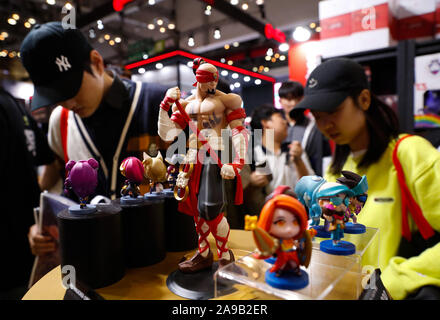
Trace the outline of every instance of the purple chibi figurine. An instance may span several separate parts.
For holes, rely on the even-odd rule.
[[[71,206],[69,209],[70,212],[76,214],[85,214],[92,213],[96,211],[95,207],[87,204],[89,196],[94,193],[98,183],[97,171],[99,166],[98,162],[95,159],[91,158],[90,159],[77,161],[70,160],[66,165],[67,177],[64,184],[66,195],[71,189],[79,199],[80,204],[76,206]]]
[[[125,185],[121,188],[121,203],[139,203],[143,201],[143,197],[140,195],[140,191],[139,186],[143,181],[144,169],[142,162],[138,158],[134,157],[128,157],[122,161],[120,167],[120,171],[123,176],[126,177]]]

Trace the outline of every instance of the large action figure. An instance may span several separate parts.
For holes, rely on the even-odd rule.
[[[183,101],[178,87],[169,89],[162,103],[159,115],[158,132],[160,137],[167,142],[172,142],[179,133],[189,125],[190,131],[188,150],[185,159],[184,170],[179,173],[176,183],[177,191],[176,198],[180,199],[179,210],[194,217],[197,232],[199,237],[197,253],[190,259],[179,264],[179,271],[189,273],[212,267],[213,257],[207,238],[210,232],[214,237],[216,242],[220,268],[234,261],[234,255],[227,245],[229,233],[229,225],[224,214],[226,203],[222,179],[232,179],[237,178],[237,185],[235,203],[239,205],[242,201],[242,192],[241,179],[239,173],[243,166],[247,147],[248,134],[243,125],[245,114],[240,96],[232,93],[226,94],[216,89],[219,77],[216,67],[199,58],[194,60],[193,68],[197,80],[195,93]],[[232,163],[222,162],[221,150],[227,150],[223,144],[221,131],[228,126],[232,131],[232,141],[236,155]],[[173,104],[171,119],[167,113]]]

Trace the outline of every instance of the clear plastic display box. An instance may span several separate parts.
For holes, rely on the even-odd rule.
[[[285,290],[274,288],[265,282],[265,271],[273,265],[265,261],[253,258],[252,252],[243,252],[237,261],[217,271],[214,276],[216,287],[216,298],[234,299],[241,300],[259,299],[318,300],[328,299],[333,300],[345,300],[358,299],[370,274],[378,265],[366,267],[362,267],[362,257],[367,249],[377,250],[378,246],[374,244],[379,238],[378,229],[368,228],[364,234],[346,234],[343,240],[353,242],[356,246],[356,253],[348,256],[340,256],[328,254],[319,250],[319,243],[324,239],[315,237],[313,241],[312,257],[307,269],[302,267],[309,275],[309,285],[301,290]],[[225,286],[233,286],[235,291],[226,295],[219,289]],[[373,254],[378,256],[378,251]]]

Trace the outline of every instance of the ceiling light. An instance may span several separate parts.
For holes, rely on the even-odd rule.
[[[0,57],[6,57],[7,56],[7,52],[3,51],[0,52]]]
[[[155,25],[151,23],[149,24],[147,25],[149,26],[147,26],[149,30],[154,30],[155,29]]]
[[[188,46],[193,47],[195,45],[195,41],[193,36],[191,36],[193,35],[189,36],[188,41]]]
[[[266,55],[271,57],[273,54],[273,49],[271,48],[269,48],[266,53]]]
[[[233,5],[237,5],[239,2],[239,0],[230,0],[230,3]]]
[[[234,47],[238,47],[239,46],[239,42],[234,42],[233,45]]]
[[[279,45],[279,49],[281,52],[285,52],[289,50],[289,44],[287,43],[283,43]]]
[[[114,40],[110,40],[109,43],[112,47],[115,43],[115,41]]]
[[[97,20],[97,24],[100,25],[98,24],[103,24],[102,20]]]
[[[263,5],[264,4],[264,0],[256,0],[256,4],[259,5]]]
[[[252,71],[253,69],[253,72],[257,72],[258,70],[258,68],[257,67],[253,67]]]
[[[155,0],[148,0],[148,4],[150,5],[154,5],[155,4]]]
[[[175,28],[175,24],[174,23],[170,23],[169,25],[168,23],[168,27],[170,30],[174,30]]]
[[[216,39],[220,39],[221,37],[221,35],[220,28],[217,27],[214,31],[214,38]]]
[[[143,54],[143,59],[145,59],[143,60],[148,59],[149,55],[148,57],[148,54]]]
[[[12,25],[16,25],[17,21],[15,19],[11,18],[9,18],[8,21],[9,24]]]
[[[281,55],[279,59],[281,60],[279,61],[283,61],[287,58],[286,57],[285,55]]]
[[[312,24],[311,22],[309,26],[312,30],[313,29],[316,27],[316,23],[312,22]]]
[[[117,37],[113,40],[117,43],[119,43],[123,40],[119,37]]]
[[[67,2],[64,7],[68,10],[70,11],[72,9],[72,5],[68,2]]]
[[[191,61],[190,60],[187,64],[188,67],[191,68],[193,67],[193,62]]]
[[[1,35],[2,37],[7,38],[9,36],[7,32],[2,32]]]
[[[232,60],[228,60],[227,64],[229,65],[233,65],[233,61]]]
[[[104,37],[105,40],[109,40],[110,39],[110,35],[109,34],[105,34]]]
[[[31,29],[31,25],[27,20],[24,24],[25,27],[29,29],[30,27]]]
[[[235,88],[239,88],[241,85],[239,82],[235,82],[234,85]]]
[[[233,73],[232,76],[233,79],[237,79],[239,76],[237,73]]]
[[[14,13],[13,15],[12,13],[12,18],[16,20],[19,20],[20,18],[20,16],[18,14]]]
[[[224,46],[225,50],[227,50],[231,47],[230,46],[229,44],[225,44]]]
[[[226,61],[226,59],[225,58],[221,58],[220,61],[221,63],[225,63]]]
[[[314,30],[316,30],[316,32],[321,32],[322,28],[320,27],[318,27]]]
[[[243,3],[242,5],[242,9],[245,10],[246,10],[250,7],[249,6],[247,3]]]
[[[257,85],[260,85],[261,84],[261,80],[260,79],[256,79],[254,83]]]
[[[266,54],[265,59],[266,61],[270,61],[271,59],[271,57],[267,55]]]
[[[99,30],[105,29],[104,28],[104,26],[101,20],[98,20],[97,22],[97,26]]]
[[[155,65],[156,69],[162,69],[163,68],[163,64],[162,63],[158,63]]]
[[[226,77],[228,75],[228,71],[226,70],[222,70],[221,73],[222,76]]]
[[[311,33],[309,29],[301,26],[298,26],[293,33],[293,39],[299,42],[303,42],[309,40],[311,36]]]
[[[252,79],[248,76],[246,76],[242,79],[246,82],[248,82]]]
[[[165,33],[166,32],[166,28],[164,27],[162,27],[158,30],[162,33]]]
[[[232,84],[230,84],[230,89],[231,91],[235,90],[235,86]]]
[[[96,34],[94,29],[92,28],[90,28],[89,31],[89,37],[92,39],[96,37]]]
[[[29,23],[34,24],[36,23],[36,20],[34,18],[30,18],[28,19]]]
[[[141,74],[145,73],[146,70],[143,68],[139,68],[138,71],[139,74]]]
[[[159,26],[163,25],[164,21],[162,19],[158,19],[156,22],[158,26],[159,24]]]
[[[270,69],[267,67],[265,67],[264,70],[264,72],[269,72]]]
[[[4,41],[6,39],[4,37],[0,35],[0,41]]]
[[[55,5],[56,1],[54,0],[46,0],[46,3],[50,5]]]
[[[209,16],[210,14],[211,16],[211,11],[212,7],[209,5],[207,5],[205,11],[204,10],[205,15]]]

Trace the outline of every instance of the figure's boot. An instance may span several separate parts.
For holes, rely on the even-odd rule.
[[[178,267],[181,272],[188,273],[194,273],[198,271],[206,269],[211,268],[213,261],[213,255],[210,249],[209,244],[207,238],[211,229],[204,219],[196,217],[194,217],[196,227],[196,231],[199,237],[198,240],[198,250],[194,256],[190,259],[179,263]]]
[[[211,233],[214,237],[216,241],[217,250],[219,261],[219,268],[223,267],[235,261],[235,258],[232,250],[228,249],[227,244],[230,231],[229,225],[226,218],[222,212],[219,216],[214,219],[207,222],[210,228]]]

